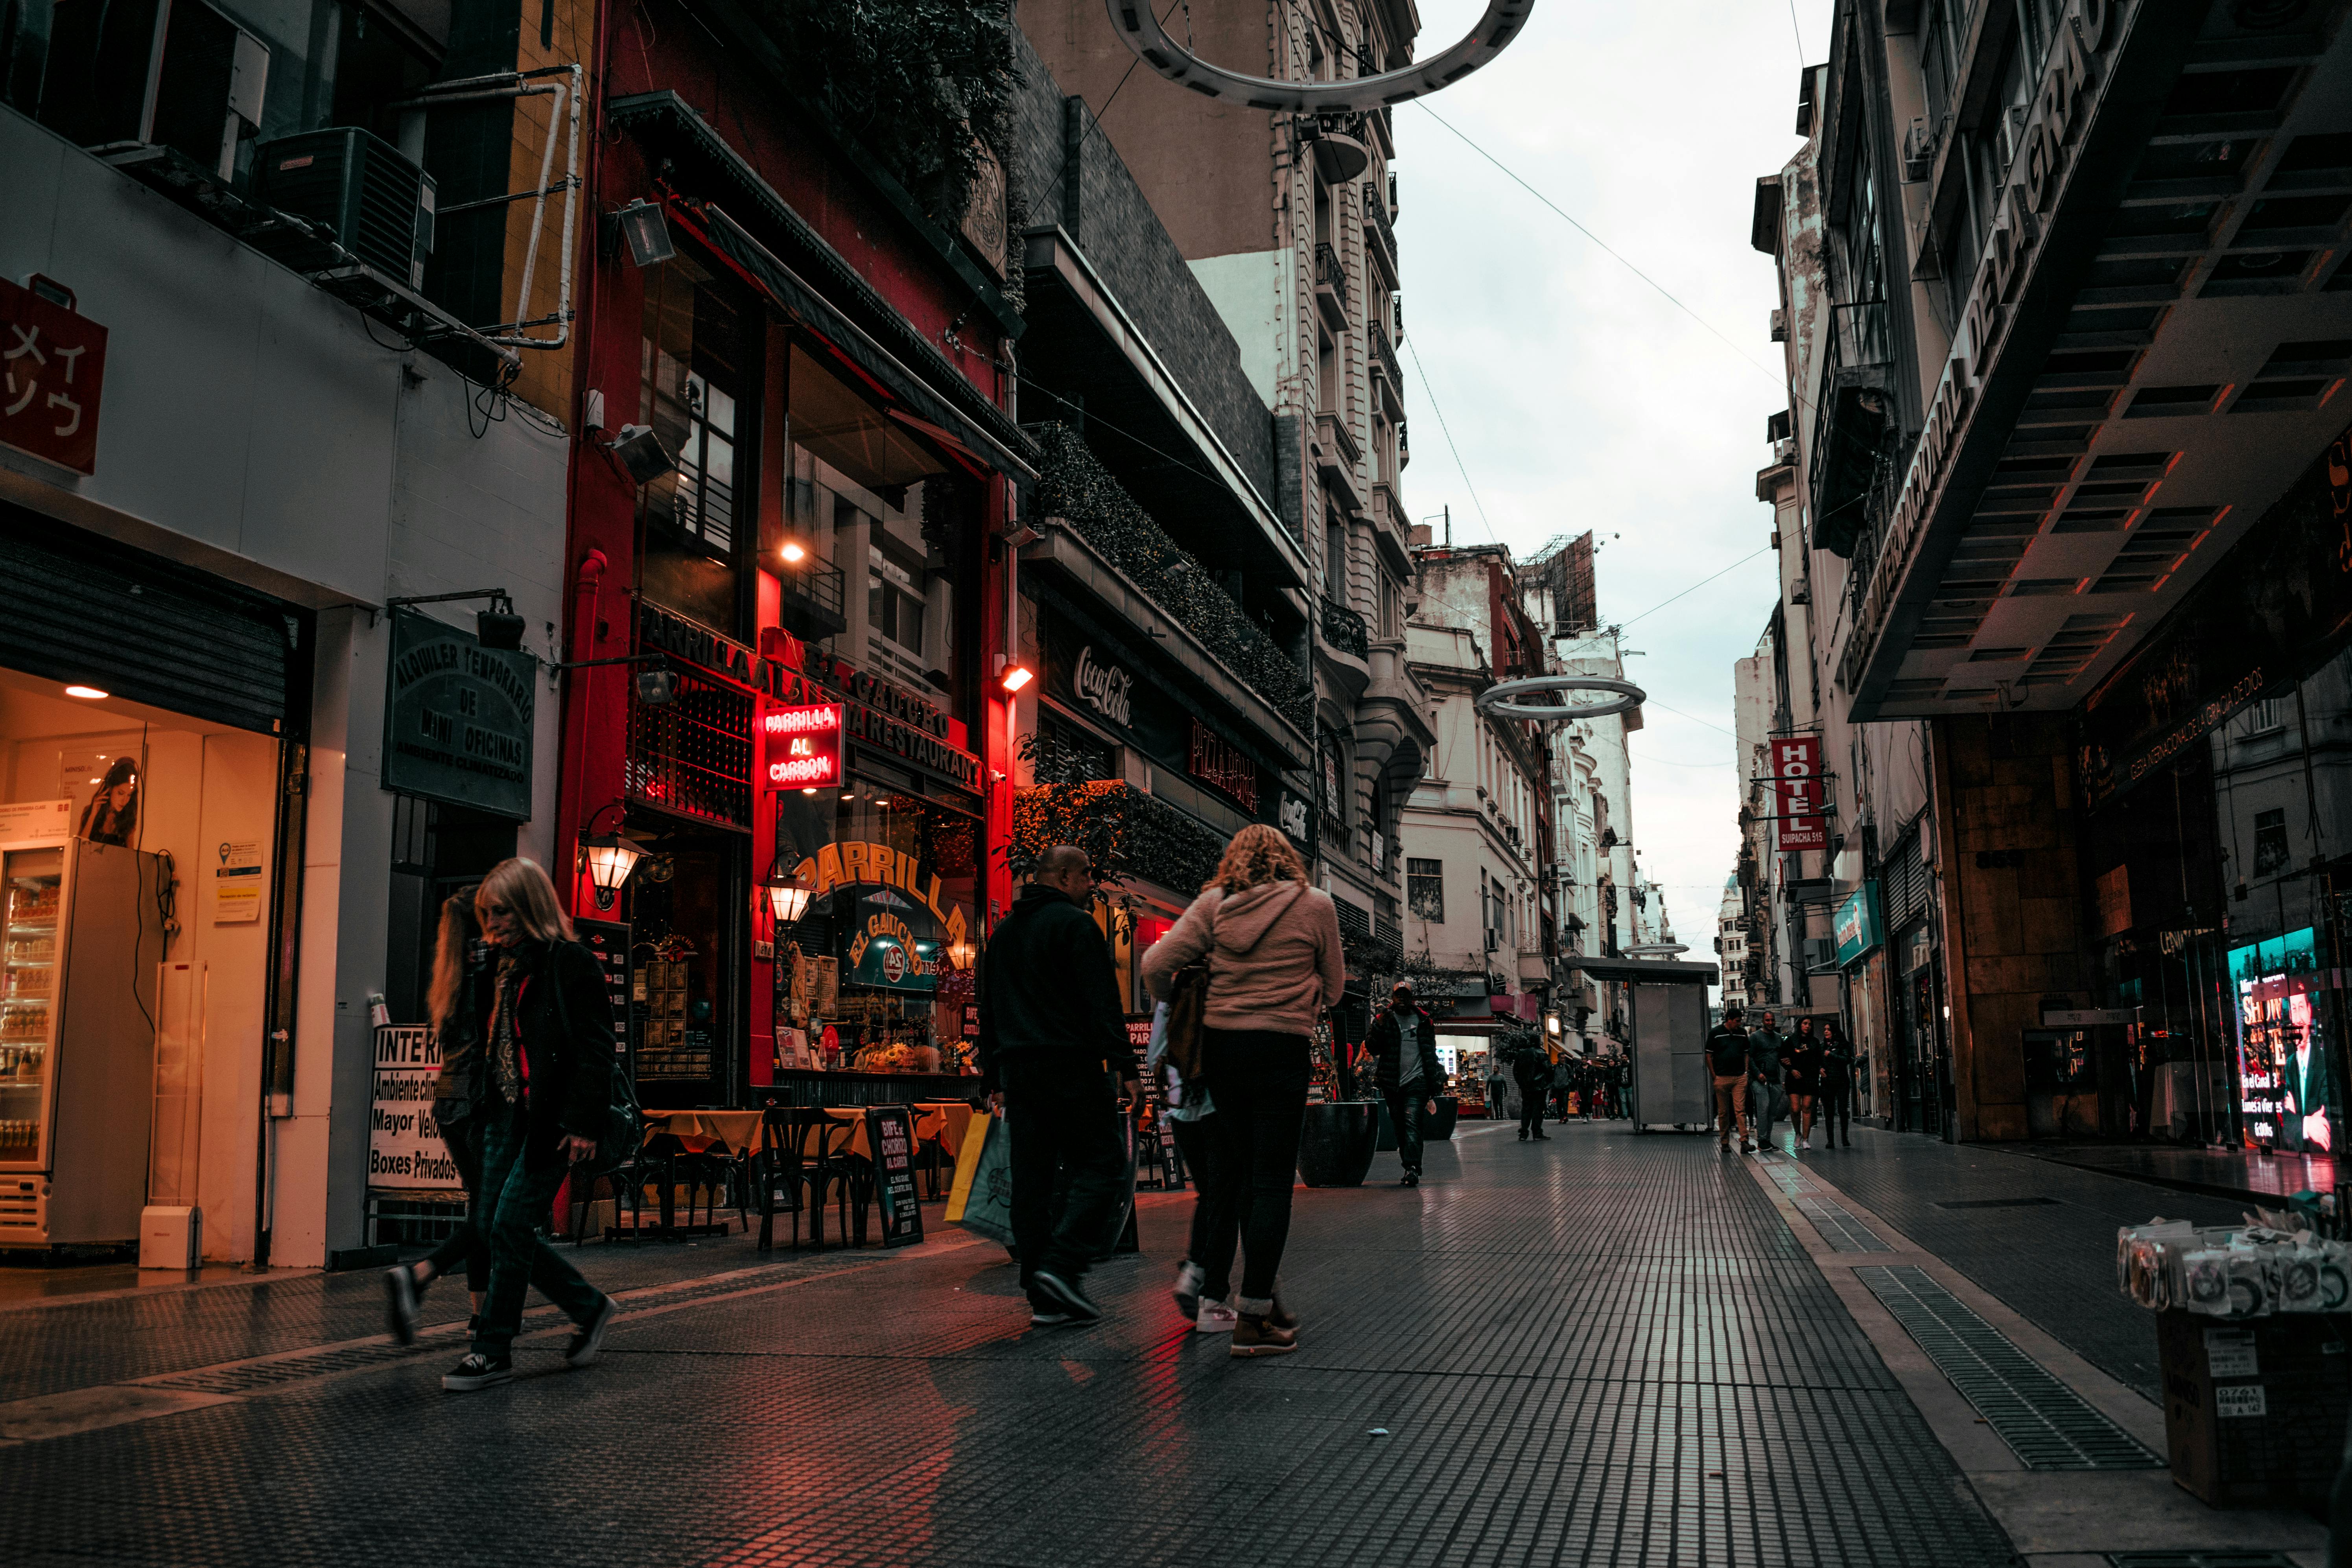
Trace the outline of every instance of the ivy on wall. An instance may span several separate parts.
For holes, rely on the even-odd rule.
[[[1140,879],[1185,896],[1198,889],[1214,874],[1226,840],[1179,810],[1120,780],[1098,780],[1083,783],[1037,784],[1016,792],[1012,838],[1003,853],[1014,877],[1027,876],[1045,849],[1065,843],[1085,849],[1098,879],[1113,885]]]
[[[767,25],[780,43],[802,89],[821,101],[835,119],[865,145],[945,229],[957,230],[988,161],[1009,167],[1013,138],[1012,94],[1018,84],[1008,0],[752,0],[749,8]]]
[[[1305,731],[1311,724],[1314,694],[1307,675],[1257,626],[1192,556],[1181,548],[1097,460],[1077,432],[1065,423],[1024,426],[1045,451],[1035,504],[1037,516],[1065,518],[1108,562],[1139,584],[1282,716]]]

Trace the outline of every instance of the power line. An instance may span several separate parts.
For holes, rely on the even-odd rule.
[[[1801,39],[1801,31],[1798,22],[1795,0],[1790,0],[1790,11],[1792,26],[1800,57],[1801,69],[1806,66],[1808,58]]]
[[[1677,716],[1717,731],[1738,740],[1736,731],[1674,708],[1653,697],[1645,697],[1643,707],[1655,706]]]
[[[1725,344],[1738,356],[1769,378],[1800,405],[1811,405],[1784,378],[1751,357],[1735,342],[1598,236],[1478,143],[1418,100],[1414,105],[1509,178]]]
[[[1499,545],[1501,542],[1484,509],[1461,458],[1444,415],[1412,342],[1408,341],[1405,346],[1433,411],[1437,418],[1465,485],[1492,540]]]
[[[1618,625],[1620,629],[1664,608],[1722,576],[1755,559],[1774,547],[1768,545],[1758,550],[1693,584],[1657,605]]]

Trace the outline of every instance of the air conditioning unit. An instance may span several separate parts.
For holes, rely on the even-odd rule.
[[[1903,179],[1907,183],[1916,183],[1926,180],[1930,174],[1936,150],[1936,140],[1924,118],[1914,118],[1906,130],[1902,145]]]
[[[390,143],[358,127],[339,127],[271,140],[257,148],[254,194],[267,205],[331,229],[339,245],[380,275],[410,289],[421,289],[434,242],[436,181]]]
[[[1770,311],[1769,321],[1769,341],[1776,342],[1785,342],[1788,339],[1787,312],[1782,309],[1775,309]]]
[[[40,99],[39,121],[79,146],[106,153],[144,145],[169,147],[225,183],[235,177],[238,143],[255,134],[260,121],[270,54],[262,41],[201,0],[58,0],[50,22],[47,70]]]
[[[1793,579],[1790,585],[1787,596],[1790,604],[1801,605],[1811,605],[1809,579],[1801,578]]]
[[[1798,461],[1798,448],[1793,437],[1785,437],[1773,443],[1772,452],[1774,466],[1792,466]]]

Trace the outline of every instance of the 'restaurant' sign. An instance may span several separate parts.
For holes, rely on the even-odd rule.
[[[483,648],[473,635],[422,614],[394,609],[382,776],[383,787],[423,798],[468,807],[519,821],[531,818],[535,659],[527,653]]]
[[[964,790],[978,792],[980,759],[950,740],[952,722],[943,710],[921,697],[837,660],[832,666],[836,688],[849,696],[847,724],[848,738],[942,775]]]
[[[1779,805],[1778,843],[1782,852],[1825,849],[1827,843],[1820,774],[1821,737],[1814,733],[1775,738],[1770,743],[1772,775]]]
[[[0,443],[82,475],[93,474],[108,330],[55,298],[0,278]]]

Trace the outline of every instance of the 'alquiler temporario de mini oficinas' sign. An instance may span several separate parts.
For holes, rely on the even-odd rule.
[[[392,648],[387,687],[382,783],[386,789],[518,820],[530,818],[537,660],[529,654],[483,648],[475,637],[455,626],[403,608],[392,615]]]

